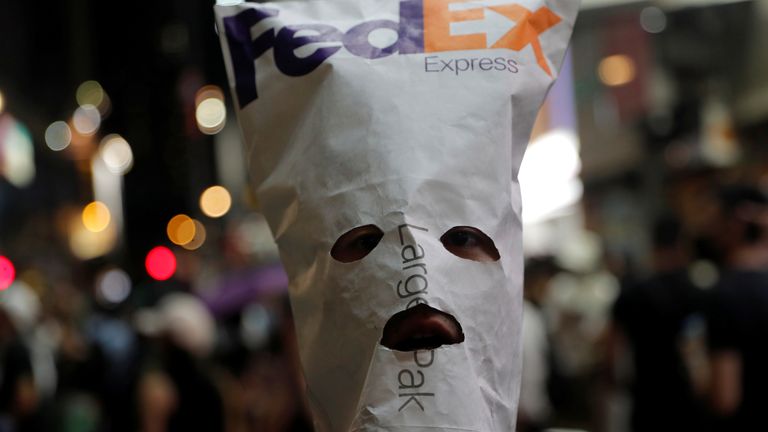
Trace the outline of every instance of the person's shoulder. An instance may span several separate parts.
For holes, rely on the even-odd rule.
[[[647,278],[632,281],[623,285],[612,307],[611,313],[614,320],[618,322],[622,322],[627,320],[631,320],[635,310],[642,309],[642,305],[647,297],[649,282]]]
[[[764,293],[768,297],[768,272],[764,271],[729,270],[723,272],[718,282],[712,289],[714,295],[721,298],[736,297],[742,296],[750,292]]]
[[[678,285],[682,283],[688,283],[684,276],[679,275],[678,272],[669,272],[665,273],[655,273],[634,281],[623,288],[619,298],[621,301],[632,304],[633,303],[646,301],[657,296],[660,291],[665,292],[669,291],[670,287]]]
[[[732,314],[739,315],[745,311],[750,309],[758,303],[768,303],[768,272],[761,272],[738,270],[727,270],[722,273],[719,280],[710,291],[708,297],[708,309],[711,311],[728,311]]]

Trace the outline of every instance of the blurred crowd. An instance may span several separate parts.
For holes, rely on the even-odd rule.
[[[10,287],[0,293],[0,432],[44,431],[81,432],[92,431],[311,431],[311,424],[303,399],[290,310],[285,292],[287,280],[279,264],[258,267],[229,270],[217,285],[224,288],[200,293],[184,280],[182,268],[172,280],[133,287],[132,293],[119,303],[100,301],[96,286],[80,287],[68,281],[34,280],[29,269],[19,269],[20,275]]]
[[[526,265],[523,386],[520,409],[520,432],[540,431],[555,427],[607,432],[682,431],[752,431],[764,428],[768,354],[765,342],[768,332],[768,274],[768,200],[759,184],[723,182],[700,190],[695,199],[701,202],[695,225],[686,219],[685,211],[664,210],[648,228],[649,250],[647,271],[638,271],[604,254],[588,266],[575,269],[564,266],[556,256],[530,257]]]
[[[529,257],[526,265],[523,344],[524,364],[519,417],[519,432],[564,428],[598,432],[729,431],[758,430],[762,423],[768,358],[768,291],[768,199],[759,185],[730,183],[704,189],[697,197],[706,202],[706,223],[690,224],[679,211],[663,211],[646,232],[650,244],[647,271],[639,271],[601,251],[599,237],[593,236],[594,249],[582,247],[580,263],[550,255]],[[284,273],[278,264],[237,268],[222,273],[217,290],[198,291],[181,256],[179,272],[172,280],[135,288],[123,301],[109,303],[98,299],[105,294],[94,286],[80,287],[69,281],[41,280],[24,271],[9,288],[0,293],[0,432],[10,431],[311,431],[311,420],[303,395]]]

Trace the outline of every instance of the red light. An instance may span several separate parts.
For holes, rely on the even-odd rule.
[[[163,246],[159,246],[152,249],[147,255],[145,263],[145,266],[148,273],[152,278],[159,281],[163,281],[168,279],[175,273],[177,264],[175,256],[171,250]]]
[[[5,290],[11,285],[15,278],[15,269],[11,261],[7,258],[3,256],[0,256],[0,290]]]

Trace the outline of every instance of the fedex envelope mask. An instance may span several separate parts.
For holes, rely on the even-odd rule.
[[[470,187],[425,179],[412,179],[374,187],[378,194],[412,188],[411,204],[360,222],[356,205],[374,192],[364,188],[335,195],[319,208],[335,208],[334,213],[306,211],[317,222],[343,219],[338,234],[324,235],[318,228],[315,259],[291,290],[294,312],[299,330],[299,345],[316,416],[328,430],[370,430],[375,426],[388,430],[443,427],[477,431],[512,430],[517,398],[519,312],[519,254],[510,250],[517,221],[508,200],[469,208],[462,195],[472,192]],[[396,313],[424,304],[454,316],[464,334],[464,342],[429,350],[400,352],[384,347],[381,343],[386,323]],[[383,235],[370,252],[353,262],[341,263],[330,254],[333,246],[351,227],[376,225]],[[473,226],[498,244],[498,259],[482,262],[456,256],[482,247],[473,243],[483,239],[468,239],[468,247],[445,238],[455,227]],[[492,222],[477,214],[488,210],[508,216]]]
[[[240,125],[249,154],[251,176],[258,200],[278,243],[288,276],[300,354],[318,430],[338,432],[353,430],[421,431],[450,430],[505,432],[514,430],[520,369],[522,253],[519,192],[516,177],[536,113],[561,63],[578,7],[576,0],[405,0],[314,0],[217,6],[218,25]],[[449,315],[459,323],[465,340],[429,350],[404,352],[381,345],[387,323],[394,315],[424,303]],[[454,227],[475,227],[493,241],[500,259],[480,262],[457,256],[439,240]],[[375,226],[383,234],[371,251],[359,260],[340,262],[330,252],[346,232],[364,226]]]

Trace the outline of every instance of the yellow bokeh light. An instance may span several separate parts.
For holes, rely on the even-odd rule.
[[[202,246],[206,240],[206,232],[205,228],[203,224],[197,220],[193,220],[195,228],[195,232],[194,237],[191,241],[181,246],[188,250],[196,250]]]
[[[223,216],[229,211],[232,203],[230,194],[223,186],[212,186],[205,190],[200,197],[200,207],[203,213],[209,217],[216,218]]]
[[[636,71],[635,62],[629,56],[623,55],[613,55],[603,59],[598,66],[598,72],[600,79],[605,85],[615,87],[627,84],[635,79]]]
[[[113,250],[117,242],[117,231],[114,224],[108,225],[106,229],[98,233],[95,233],[87,229],[74,217],[68,231],[70,249],[77,258],[84,260],[88,260],[102,256]]]
[[[0,114],[3,112],[5,104],[4,99],[4,97],[1,91],[0,93]]]
[[[226,123],[226,107],[224,103],[224,96],[223,91],[217,86],[210,85],[202,87],[197,93],[195,100],[196,108],[195,115],[197,124],[200,131],[205,134],[212,135],[221,131]]]
[[[193,219],[188,216],[183,214],[180,214],[173,217],[167,224],[167,233],[168,237],[174,244],[183,245],[190,243],[194,239],[196,231],[196,226]]]
[[[105,101],[105,93],[102,87],[98,82],[91,80],[81,83],[76,92],[76,100],[80,106],[89,105],[96,107],[100,107]]]
[[[82,212],[82,220],[83,224],[88,231],[96,233],[100,232],[106,229],[110,222],[111,216],[109,209],[104,203],[98,201],[94,201],[85,206]]]

